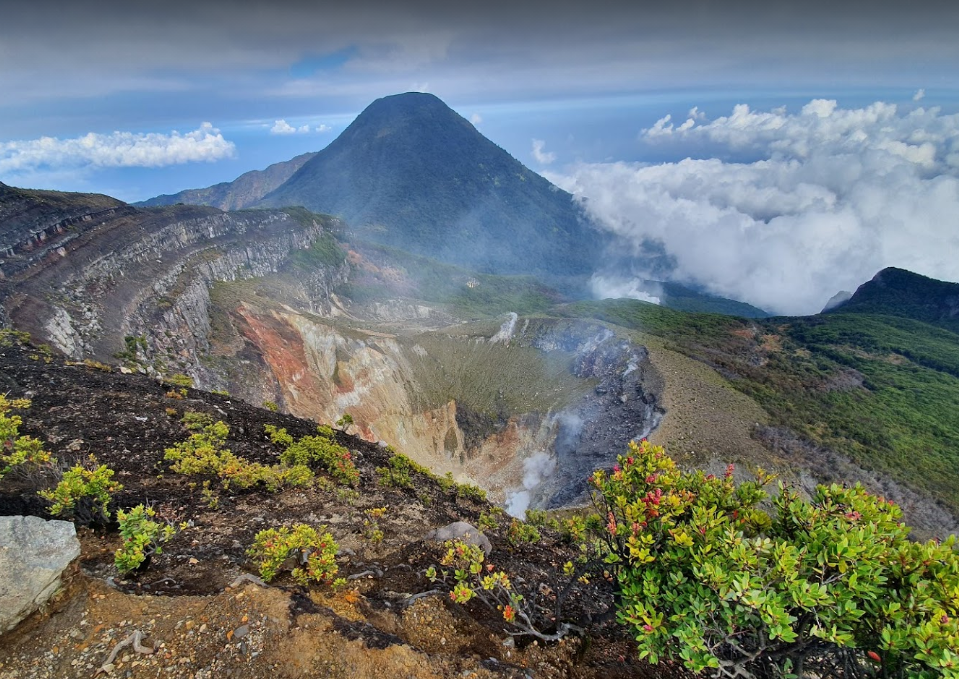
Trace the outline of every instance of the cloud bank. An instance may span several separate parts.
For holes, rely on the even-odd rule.
[[[632,254],[631,274],[643,275],[643,262],[651,243],[671,257],[674,280],[701,284],[715,294],[739,299],[778,313],[815,314],[838,289],[853,290],[885,266],[898,266],[941,279],[959,281],[959,143],[959,115],[943,115],[937,107],[900,112],[895,105],[879,102],[859,109],[843,109],[832,100],[813,100],[795,114],[777,109],[763,113],[738,104],[729,116],[708,120],[695,109],[678,125],[668,115],[640,134],[642,143],[674,146],[678,155],[720,155],[741,161],[710,157],[653,165],[618,163],[582,164],[549,178],[578,197],[597,222],[621,238],[621,249]],[[600,272],[609,277],[623,276],[622,271]]]
[[[77,138],[63,139],[51,137],[22,141],[0,142],[0,173],[20,173],[33,171],[39,168],[49,168],[55,171],[67,168],[159,167],[200,161],[211,162],[235,156],[235,145],[224,138],[218,129],[205,122],[196,130],[184,134],[174,131],[168,134],[117,132],[106,134],[90,133]]]

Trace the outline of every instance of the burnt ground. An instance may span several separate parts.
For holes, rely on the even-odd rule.
[[[0,639],[0,678],[93,676],[117,642],[137,628],[160,647],[155,655],[136,655],[128,647],[117,655],[109,675],[127,677],[390,676],[600,677],[663,676],[664,667],[650,668],[638,659],[625,630],[608,619],[613,589],[601,576],[571,589],[561,618],[586,628],[583,635],[571,635],[557,643],[532,642],[529,636],[510,641],[509,628],[496,611],[478,603],[455,605],[443,591],[407,602],[410,596],[438,588],[423,573],[441,559],[442,546],[422,539],[429,530],[460,519],[475,524],[488,503],[458,496],[415,471],[412,489],[378,485],[375,469],[386,465],[391,452],[340,431],[335,436],[350,452],[362,476],[359,486],[234,492],[222,489],[216,479],[175,474],[164,459],[164,449],[190,435],[181,422],[184,412],[205,412],[231,427],[227,447],[242,458],[273,465],[280,451],[263,432],[266,423],[286,428],[295,437],[316,433],[316,423],[262,409],[229,397],[190,389],[184,394],[143,375],[125,374],[101,365],[73,364],[13,341],[0,348],[0,393],[32,400],[31,408],[21,411],[21,433],[38,438],[61,463],[74,463],[91,455],[114,470],[124,489],[114,495],[111,511],[148,502],[165,521],[189,523],[140,572],[122,578],[113,565],[113,553],[121,543],[115,525],[77,525],[83,551],[57,600]],[[246,553],[258,530],[296,523],[327,526],[340,546],[339,575],[350,579],[346,588],[303,587],[284,574],[266,588],[251,583],[228,587],[238,576],[258,570]],[[538,543],[511,546],[503,527],[486,532],[494,548],[487,561],[506,571],[529,601],[549,606],[562,581],[557,573],[577,551],[546,527]],[[51,474],[30,470],[0,479],[0,515],[29,514],[50,518],[36,490],[53,485]],[[383,540],[370,540],[365,509],[387,507],[379,522]],[[216,508],[202,491],[205,479],[215,491]]]

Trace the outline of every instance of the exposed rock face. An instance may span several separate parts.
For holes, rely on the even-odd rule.
[[[11,630],[21,621],[45,603],[59,588],[63,571],[80,553],[80,546],[73,524],[65,521],[46,521],[36,516],[0,516],[0,572],[3,576],[0,580],[0,633]]]
[[[105,361],[124,348],[123,336],[145,337],[144,359],[160,359],[169,367],[187,373],[211,387],[217,386],[199,360],[209,349],[209,288],[216,282],[275,274],[294,251],[307,248],[336,221],[303,223],[280,211],[222,212],[212,208],[184,206],[140,211],[122,204],[59,234],[55,229],[40,248],[13,247],[14,254],[0,258],[0,270],[7,272],[0,298],[10,323],[48,341],[72,358],[94,357]],[[319,270],[301,281],[314,309],[330,306],[328,298],[333,281],[344,271]],[[34,222],[60,224],[66,213],[49,205],[46,220],[34,215]]]

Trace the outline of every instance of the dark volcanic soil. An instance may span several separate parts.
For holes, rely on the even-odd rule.
[[[588,628],[585,635],[554,644],[530,643],[527,636],[507,644],[509,630],[497,612],[477,604],[456,606],[443,591],[406,605],[405,598],[437,587],[423,575],[427,567],[438,564],[443,546],[421,540],[430,529],[461,519],[475,524],[488,503],[463,498],[414,472],[415,487],[403,489],[379,486],[375,469],[386,465],[391,452],[339,431],[336,438],[350,450],[363,478],[355,492],[342,487],[232,493],[220,488],[218,480],[172,473],[163,450],[190,435],[180,421],[187,411],[205,412],[231,427],[227,447],[243,459],[276,464],[279,450],[263,433],[266,423],[284,427],[296,437],[315,433],[316,423],[258,408],[228,397],[187,389],[184,395],[145,376],[121,374],[104,366],[67,363],[31,347],[8,341],[0,350],[0,389],[11,398],[28,397],[33,403],[22,415],[21,433],[37,437],[59,461],[71,463],[92,456],[114,470],[124,489],[115,495],[111,510],[149,502],[166,521],[189,524],[135,576],[121,577],[113,565],[113,553],[120,543],[115,526],[77,526],[83,549],[79,563],[58,601],[0,639],[0,678],[93,676],[116,643],[137,628],[164,646],[152,656],[121,652],[109,672],[116,677],[388,676],[492,676],[581,677],[662,676],[635,659],[634,647],[616,624],[598,622],[613,600],[610,586],[600,578],[572,590],[563,617]],[[266,589],[250,583],[231,590],[228,585],[242,574],[257,572],[246,551],[259,529],[299,523],[328,527],[340,545],[339,575],[350,578],[347,588],[302,588],[283,575]],[[494,547],[488,561],[505,570],[531,600],[549,601],[557,572],[575,553],[547,528],[538,544],[514,547],[508,542],[502,529],[486,532]],[[0,481],[0,515],[31,514],[49,517],[36,490],[53,485],[51,476],[35,472],[9,474]],[[388,507],[379,524],[384,539],[369,540],[364,509]],[[202,492],[205,479],[215,491],[216,508]]]

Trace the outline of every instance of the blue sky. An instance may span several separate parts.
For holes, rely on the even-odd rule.
[[[928,0],[893,6],[867,2],[723,2],[695,0],[653,4],[638,2],[488,2],[464,8],[448,2],[384,3],[253,2],[36,2],[3,4],[0,40],[0,181],[18,186],[103,192],[130,201],[234,179],[240,173],[325,147],[372,99],[413,89],[435,93],[511,154],[586,200],[598,221],[631,243],[685,232],[673,208],[713,196],[694,217],[733,244],[724,264],[745,269],[735,280],[713,271],[680,242],[670,244],[684,280],[785,312],[814,311],[827,291],[849,286],[899,257],[921,272],[957,281],[959,272],[935,253],[959,255],[948,231],[959,232],[952,206],[959,105],[959,3]],[[810,216],[816,209],[838,225],[852,213],[858,226],[837,228],[843,246],[829,251],[830,261],[856,260],[846,278],[827,280],[809,261],[822,253],[822,225]],[[884,206],[899,220],[874,233],[866,226],[876,205],[863,198],[893,190],[930,192],[923,205]],[[905,257],[892,235],[933,219],[926,247]],[[796,258],[796,274],[763,270],[757,262],[771,252]],[[787,205],[811,183],[833,198],[812,200],[800,217]],[[660,189],[655,202],[637,204],[627,172]],[[844,149],[817,121],[830,120],[850,139],[879,139]],[[778,177],[782,205],[764,205],[772,176]],[[787,146],[765,133],[770,123],[792,131]],[[861,173],[856,183],[841,183],[851,157]],[[724,163],[718,175],[707,165],[680,165],[684,158]],[[867,108],[876,101],[897,107],[875,119]],[[685,195],[694,170],[698,187],[712,176],[710,188]],[[919,157],[924,138],[933,145],[934,164]],[[720,196],[715,187],[730,176],[741,182]],[[818,99],[838,102],[832,110],[803,108]],[[792,172],[790,162],[821,173],[813,178]],[[733,116],[737,104],[768,117]],[[858,252],[855,238],[878,242]],[[749,140],[729,131],[745,123]],[[641,265],[619,278],[641,276]],[[689,118],[696,128],[676,129]],[[603,285],[619,286],[611,274]]]

